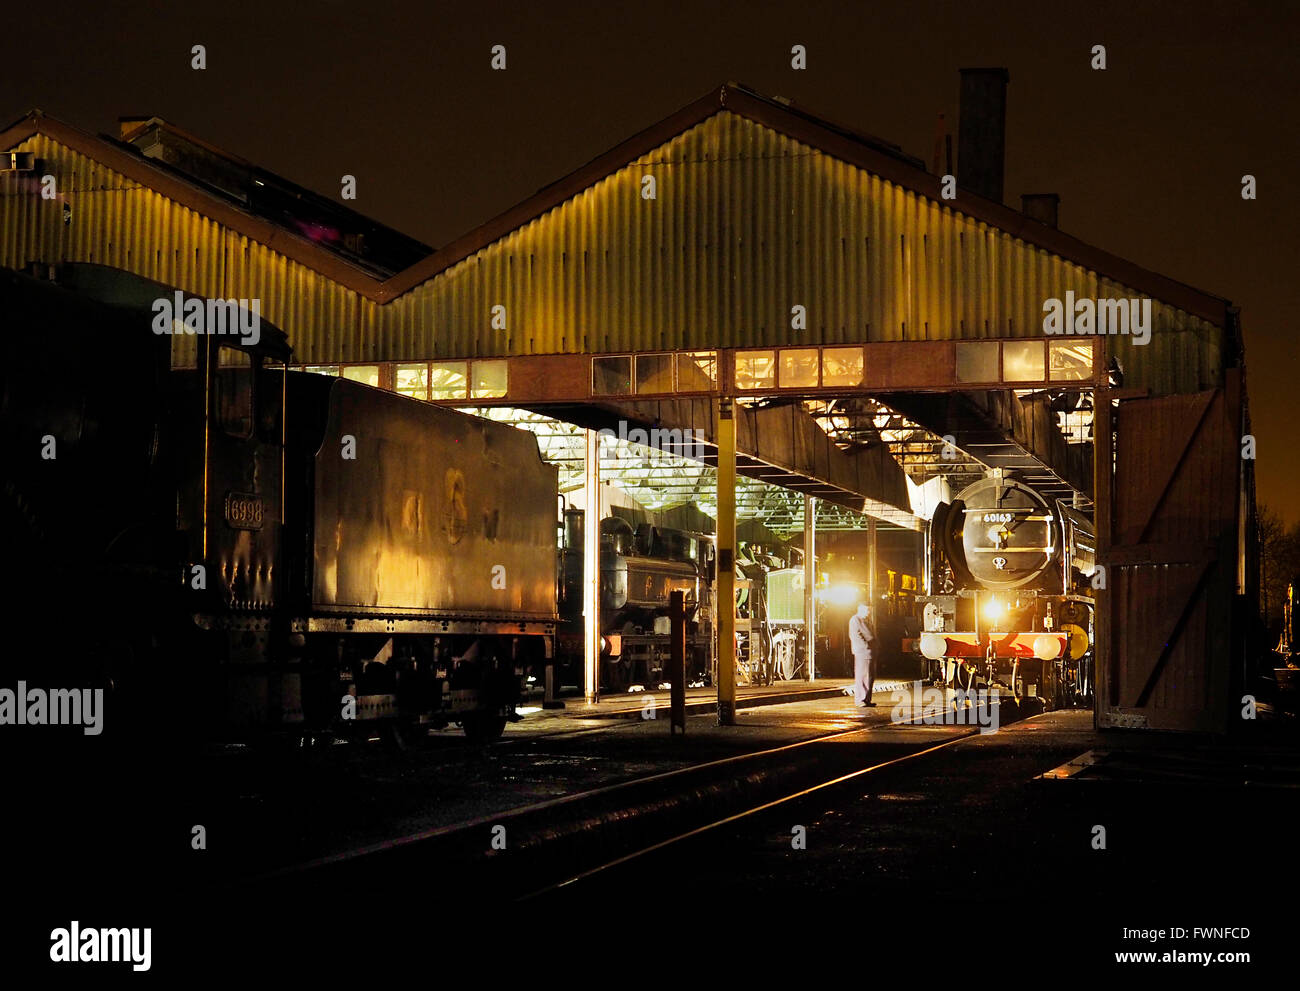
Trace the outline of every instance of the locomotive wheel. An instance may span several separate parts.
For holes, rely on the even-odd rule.
[[[507,721],[507,717],[493,713],[473,713],[467,715],[462,722],[466,738],[470,741],[476,743],[486,743],[502,738]]]
[[[1032,697],[1023,696],[1016,700],[1016,711],[1020,718],[1025,718],[1043,713],[1050,708],[1046,701],[1036,696]]]
[[[638,662],[632,659],[630,655],[626,654],[616,660],[611,661],[608,666],[610,690],[615,693],[625,693],[636,680]]]

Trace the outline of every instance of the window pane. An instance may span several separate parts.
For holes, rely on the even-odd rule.
[[[251,435],[253,420],[253,404],[252,369],[237,366],[221,368],[219,356],[219,369],[213,376],[216,416],[221,427],[227,434],[245,439]],[[226,351],[231,349],[221,348]]]
[[[959,342],[956,346],[956,377],[959,382],[998,382],[998,342]]]
[[[592,390],[594,395],[627,395],[631,393],[631,356],[606,356],[593,358],[592,366],[593,372]]]
[[[1043,381],[1046,377],[1044,373],[1044,345],[1042,341],[1003,342],[1003,376],[1005,381]]]
[[[635,363],[636,393],[668,393],[673,391],[672,366],[673,362],[671,354],[636,355]]]
[[[677,354],[677,373],[678,391],[712,391],[716,386],[716,353],[709,351]]]
[[[1054,381],[1075,380],[1088,380],[1092,377],[1093,345],[1091,341],[1072,343],[1054,343],[1049,344],[1050,370],[1050,379]]]
[[[505,396],[507,392],[507,362],[503,360],[487,360],[472,362],[474,382],[472,398],[497,398]]]
[[[858,347],[847,347],[843,348],[825,348],[822,352],[822,386],[859,386],[863,380],[864,358],[863,349]]]
[[[771,388],[775,386],[775,353],[771,351],[738,351],[736,355],[735,387],[739,390],[748,390],[764,388]]]
[[[342,377],[346,379],[378,388],[380,373],[378,365],[354,365],[352,366],[344,366],[342,370]]]
[[[818,369],[819,357],[817,348],[808,349],[785,349],[780,352],[780,384],[781,388],[802,387],[816,387],[818,383]]]
[[[395,371],[395,391],[402,395],[423,400],[428,398],[428,388],[429,382],[428,365],[424,363],[417,364],[397,364]]]
[[[336,377],[339,375],[339,366],[335,365],[310,365],[301,367],[302,371],[309,373],[319,374]]]
[[[431,364],[430,379],[430,399],[435,400],[466,398],[467,393],[467,362],[435,362]]]

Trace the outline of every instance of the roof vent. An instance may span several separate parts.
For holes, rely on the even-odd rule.
[[[161,120],[155,116],[136,116],[132,115],[119,117],[119,140],[126,140],[131,133],[154,121]]]
[[[35,170],[35,163],[34,152],[26,151],[6,151],[0,153],[0,172],[29,172]]]
[[[1039,194],[1022,194],[1022,212],[1029,218],[1053,228],[1058,228],[1058,221],[1060,197],[1054,193],[1041,193]]]

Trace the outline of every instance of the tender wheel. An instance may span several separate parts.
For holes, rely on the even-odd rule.
[[[507,717],[492,713],[475,713],[466,716],[462,723],[466,738],[472,742],[483,743],[494,741],[502,737],[507,721]]]

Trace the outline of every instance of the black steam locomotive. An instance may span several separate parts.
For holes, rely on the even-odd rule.
[[[968,486],[949,504],[941,503],[932,518],[927,542],[926,595],[916,597],[921,610],[921,634],[915,645],[931,665],[934,679],[964,689],[1001,685],[1017,698],[1037,699],[1055,708],[1089,701],[1093,690],[1094,604],[1090,577],[1095,567],[1095,540],[1091,517],[1060,500],[1051,502],[1023,482],[995,475]]]
[[[606,692],[622,692],[637,688],[653,689],[665,682],[670,650],[669,596],[676,591],[684,593],[686,612],[686,682],[703,684],[710,676],[712,633],[711,585],[714,575],[714,542],[706,535],[608,516],[600,523],[600,622],[602,638],[599,687]],[[560,653],[564,680],[581,684],[583,547],[584,510],[567,509],[564,518]]]
[[[175,291],[111,269],[62,266],[54,283],[0,270],[2,537],[20,575],[7,626],[17,631],[5,665],[5,680],[105,686],[111,691],[107,723],[262,724],[344,728],[379,720],[438,725],[457,722],[473,737],[497,737],[514,713],[523,674],[550,654],[556,627],[557,472],[541,461],[534,438],[514,429],[338,379],[289,371],[285,335],[263,322],[256,337],[150,333],[154,301]],[[172,367],[188,345],[194,367]]]

